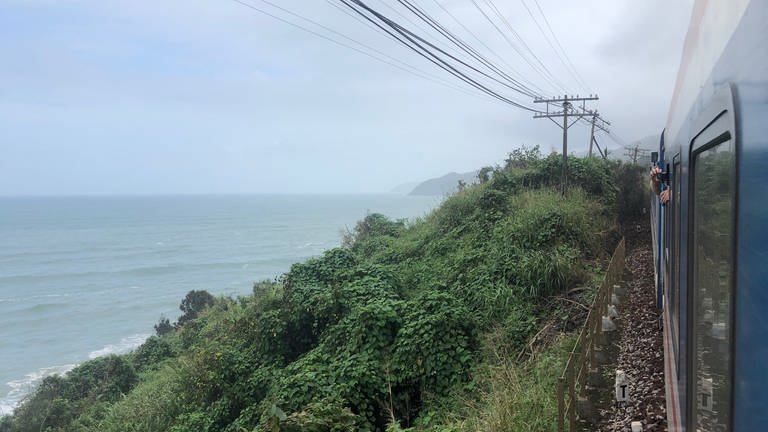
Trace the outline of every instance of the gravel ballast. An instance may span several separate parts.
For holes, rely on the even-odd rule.
[[[618,354],[616,362],[608,368],[615,372],[618,368],[626,373],[630,387],[630,401],[620,406],[613,405],[599,409],[598,431],[631,431],[631,422],[641,421],[643,431],[667,431],[665,400],[663,338],[661,326],[661,310],[657,309],[654,281],[653,260],[650,243],[644,238],[636,238],[631,242],[626,261],[626,265],[632,275],[626,282],[627,292],[619,307],[618,333],[616,339]],[[647,232],[636,233],[644,237]],[[613,388],[613,379],[608,383]]]

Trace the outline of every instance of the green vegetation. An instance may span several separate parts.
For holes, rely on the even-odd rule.
[[[514,152],[502,167],[482,170],[482,184],[462,188],[437,210],[416,222],[393,221],[379,214],[369,214],[343,239],[343,246],[294,266],[277,281],[256,283],[251,296],[236,299],[212,297],[203,291],[190,292],[181,304],[183,315],[173,326],[164,318],[155,326],[157,334],[130,355],[105,357],[84,363],[65,376],[47,378],[13,415],[0,420],[0,431],[383,431],[414,430],[437,431],[509,431],[552,430],[554,423],[554,383],[572,339],[561,335],[563,329],[573,328],[573,316],[560,300],[574,287],[591,287],[617,237],[617,215],[642,211],[642,198],[634,211],[627,206],[641,170],[596,159],[570,159],[571,189],[564,197],[559,192],[560,157],[542,158],[536,149]]]

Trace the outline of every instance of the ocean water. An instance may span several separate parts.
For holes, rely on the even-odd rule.
[[[177,307],[187,291],[204,289],[215,295],[249,295],[254,282],[279,276],[294,264],[340,244],[342,231],[372,211],[396,218],[414,218],[425,214],[440,203],[438,198],[391,195],[255,195],[243,196],[85,197],[47,198],[0,198],[0,414],[8,414],[45,376],[68,371],[82,361],[107,354],[129,352],[149,337],[162,314],[173,321],[181,314]]]

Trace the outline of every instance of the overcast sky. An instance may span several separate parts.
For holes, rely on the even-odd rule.
[[[509,151],[522,145],[540,145],[545,152],[561,147],[561,131],[547,119],[532,120],[531,113],[458,91],[408,73],[270,18],[231,0],[0,0],[0,195],[145,194],[170,193],[351,193],[386,192],[399,184],[499,163]],[[589,88],[580,87],[550,47],[520,0],[496,0],[496,5],[525,42],[570,93],[599,93],[598,109],[626,142],[660,132],[664,125],[693,0],[593,1],[537,0],[573,64]],[[437,0],[503,59],[494,56],[439,8],[435,0],[418,0],[426,10],[497,63],[512,66],[550,96],[562,93],[533,71],[468,0]],[[461,85],[412,53],[333,7],[337,0],[272,0],[276,3],[431,74]],[[570,151],[586,150],[588,128],[576,125],[569,134]],[[419,31],[389,8],[396,0],[369,0],[368,4]],[[257,0],[242,0],[291,20],[300,21]],[[301,24],[341,41],[340,37],[301,21]],[[601,136],[600,142],[616,148],[616,143]],[[525,3],[537,14],[534,0]]]

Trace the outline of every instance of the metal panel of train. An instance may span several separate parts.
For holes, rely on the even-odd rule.
[[[664,309],[665,362],[669,431],[768,431],[768,232],[766,224],[768,220],[768,0],[696,0],[667,122],[660,141],[657,164],[669,175],[661,188],[669,189],[670,201],[663,206],[655,195],[651,203],[658,303]]]

